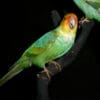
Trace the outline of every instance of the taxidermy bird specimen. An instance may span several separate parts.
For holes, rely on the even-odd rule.
[[[61,57],[62,56],[70,50],[73,45],[74,44],[77,30],[78,23],[78,19],[76,15],[72,13],[68,13],[70,14],[66,14],[62,20],[59,26],[52,30],[46,33],[32,44],[22,55],[11,67],[11,68],[8,72],[8,73],[3,76],[0,80],[0,86],[1,86],[13,77],[25,69],[31,67],[33,65],[38,66],[36,67],[43,69],[47,74],[49,78],[49,72],[46,67],[45,64],[49,62],[51,62],[57,58]]]

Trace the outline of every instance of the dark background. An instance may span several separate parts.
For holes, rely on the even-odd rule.
[[[58,11],[62,18],[65,12],[74,12],[79,18],[79,19],[84,16],[84,15],[71,0],[63,0],[59,1],[47,0],[46,1],[42,0],[34,0],[32,1],[26,1],[22,2],[18,1],[14,2],[9,2],[9,4],[3,6],[2,11],[1,18],[2,16],[1,21],[3,21],[1,24],[1,29],[3,30],[0,35],[1,45],[1,50],[0,54],[1,58],[0,67],[0,77],[2,77],[8,70],[11,65],[19,58],[26,48],[46,32],[54,28],[54,27],[51,16],[51,11],[55,9]],[[95,24],[84,46],[73,63],[69,65],[69,67],[62,70],[62,72],[52,78],[51,82],[49,86],[49,92],[51,99],[52,100],[76,100],[74,99],[81,100],[100,100],[100,74],[99,53],[99,44],[100,40],[99,37],[100,27],[100,23],[99,23],[95,21]],[[37,89],[36,74],[37,70],[40,70],[33,67],[23,71],[23,72],[16,76],[0,88],[0,100],[5,100],[6,98],[11,100],[15,99],[28,100],[36,100],[36,94]]]

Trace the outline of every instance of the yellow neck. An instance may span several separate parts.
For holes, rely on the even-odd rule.
[[[59,27],[58,28],[58,32],[64,36],[69,35],[73,36],[74,38],[76,35],[77,26],[73,29],[71,29],[67,26],[63,27],[61,26]]]

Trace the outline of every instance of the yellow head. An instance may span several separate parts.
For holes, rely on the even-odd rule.
[[[71,33],[71,35],[75,36],[76,34],[78,23],[78,19],[76,15],[72,13],[68,13],[70,14],[66,14],[60,24],[61,28],[63,34]]]

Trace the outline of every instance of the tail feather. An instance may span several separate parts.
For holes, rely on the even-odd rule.
[[[1,86],[7,82],[9,80],[18,74],[22,71],[24,70],[22,69],[28,68],[30,65],[30,63],[28,59],[24,57],[20,57],[22,58],[20,59],[14,64],[13,64],[7,74],[4,75],[0,80],[0,86]]]
[[[15,76],[23,70],[21,66],[20,67],[18,63],[17,65],[16,65],[11,69],[8,71],[8,73],[3,76],[0,80],[0,86],[1,86],[7,82],[9,80]]]

